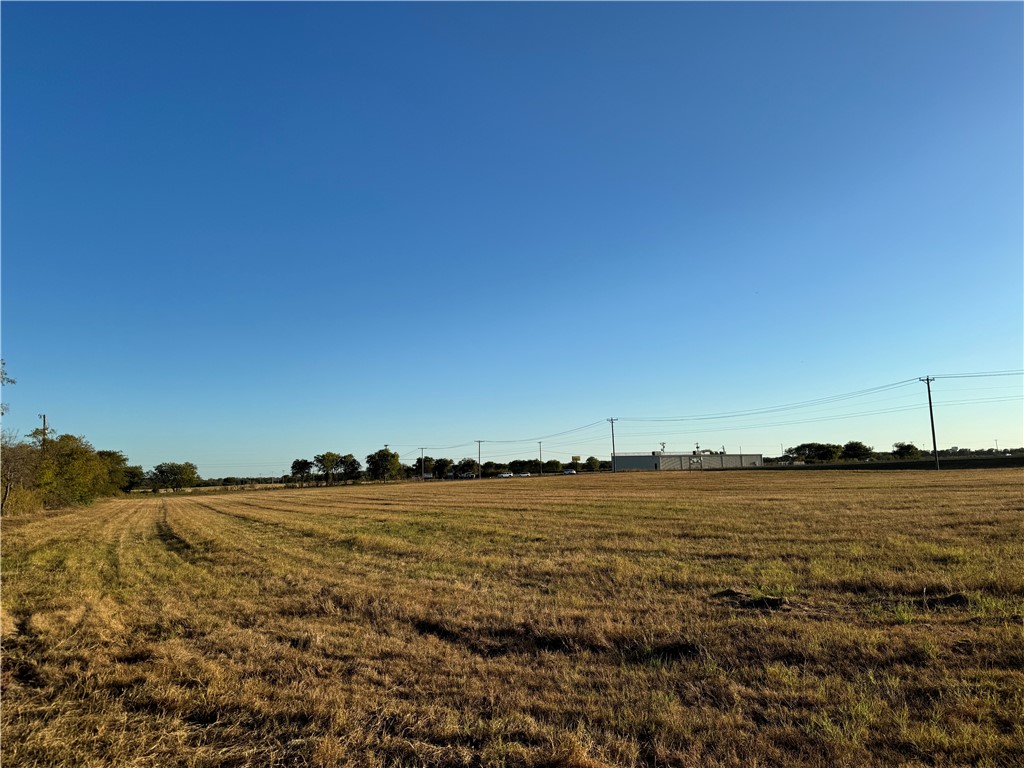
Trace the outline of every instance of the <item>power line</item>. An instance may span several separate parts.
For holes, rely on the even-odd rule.
[[[812,418],[794,419],[778,422],[749,423],[738,425],[701,425],[703,430],[715,432],[759,429],[834,421],[871,416],[923,410],[927,407],[923,403],[908,406],[879,409],[842,414],[822,416]],[[946,401],[935,400],[936,408],[948,406],[967,405],[995,402],[1011,402],[1024,400],[1024,397],[986,398]],[[651,430],[653,431],[630,431],[625,434],[630,437],[689,434],[693,430],[681,431]]]
[[[914,383],[917,379],[910,379],[898,382],[849,393],[770,407],[729,412],[670,417],[622,417],[622,421],[646,421],[659,422],[708,420],[730,418],[779,412],[829,404],[907,386]]]
[[[530,438],[519,439],[487,440],[487,442],[502,443],[521,443],[536,442],[571,434],[599,426],[603,423],[599,421],[584,425],[560,432],[546,435],[542,435]]]
[[[1019,376],[1024,375],[1024,370],[1010,370],[1008,371],[1001,371],[953,374],[940,374],[931,376],[932,380],[939,379],[964,378],[1002,377],[1003,376]]]
[[[643,422],[697,421],[736,418],[747,416],[767,414],[831,404],[901,388],[909,386],[923,379],[909,379],[843,394],[775,406],[739,411],[671,417],[622,417],[622,421]],[[957,378],[976,378],[1024,375],[1024,370],[1002,371],[945,374],[930,377],[934,380],[940,378],[948,379]]]
[[[593,443],[598,439],[596,433],[605,421],[611,425],[613,456],[615,451],[615,421],[636,424],[701,422],[701,431],[733,431],[781,427],[921,410],[925,406],[917,404],[899,407],[884,408],[767,422],[736,424],[713,424],[717,421],[728,422],[746,417],[764,416],[837,404],[860,398],[865,398],[903,388],[929,379],[928,383],[940,379],[965,379],[1019,376],[1024,375],[1024,370],[991,371],[948,373],[904,380],[835,395],[752,409],[703,414],[646,417],[642,416],[608,418],[557,432],[528,438],[487,440],[486,442],[512,446],[518,444],[549,442],[549,453],[569,454],[557,448]],[[1016,395],[1007,397],[994,397],[952,400],[935,399],[930,405],[931,409],[973,404],[1020,401],[1024,397]],[[285,461],[219,462],[198,461],[208,467],[226,469],[233,468],[283,466],[289,462]],[[478,448],[478,463],[481,458],[481,439],[449,445],[435,446],[410,445],[402,446],[424,451],[449,451],[470,447],[475,442]],[[627,429],[626,436],[632,438],[650,436],[672,436],[685,434],[680,431],[633,431]],[[593,438],[582,438],[589,429],[595,432]],[[496,453],[495,458],[514,454]],[[966,392],[970,389],[954,390],[946,392]],[[576,439],[557,440],[572,436]]]

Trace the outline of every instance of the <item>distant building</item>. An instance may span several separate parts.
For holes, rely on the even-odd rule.
[[[653,451],[648,453],[618,453],[613,456],[613,470],[618,471],[666,471],[677,470],[695,471],[721,469],[734,469],[763,466],[763,456],[759,454],[744,453],[738,454],[700,452],[686,453],[671,453],[659,451]]]

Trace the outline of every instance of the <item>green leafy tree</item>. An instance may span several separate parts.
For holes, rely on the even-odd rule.
[[[124,468],[124,484],[121,490],[127,493],[143,487],[146,481],[146,475],[141,465],[131,465]]]
[[[366,457],[367,473],[372,480],[385,481],[398,478],[401,474],[400,455],[387,449],[382,449]]]
[[[516,459],[509,462],[509,470],[515,474],[531,473],[532,474],[539,474],[542,467],[541,462],[537,459]]]
[[[299,480],[300,487],[309,481],[313,467],[313,462],[306,459],[295,459],[291,465],[291,475]]]
[[[475,477],[480,475],[480,466],[475,459],[467,457],[460,460],[455,467],[456,476],[466,476],[471,475]]]
[[[149,474],[149,479],[155,491],[161,488],[170,488],[176,491],[185,488],[196,486],[201,480],[196,464],[189,462],[181,463],[165,462],[155,466]]]
[[[109,491],[109,477],[108,466],[88,442],[82,437],[66,434],[47,439],[45,446],[40,442],[41,457],[37,485],[42,494],[44,506],[53,508],[88,504],[97,497]]]
[[[361,464],[352,454],[347,454],[341,457],[340,469],[341,477],[344,482],[354,482],[360,479],[362,469]]]
[[[864,460],[872,457],[874,452],[872,447],[858,441],[850,441],[843,446],[840,458],[847,460]]]
[[[589,456],[586,460],[585,464],[588,470],[594,472],[600,471],[601,465],[600,460],[593,456]]]
[[[439,458],[434,460],[433,465],[433,477],[439,479],[444,479],[453,469],[454,463],[451,459],[445,458]]]
[[[836,461],[842,453],[843,447],[836,444],[805,443],[794,447],[787,449],[787,454],[798,460],[808,463],[827,463]]]
[[[898,459],[916,459],[921,455],[921,451],[913,443],[898,442],[893,445],[892,455]]]
[[[435,460],[429,456],[424,456],[415,460],[413,467],[415,472],[415,476],[432,475],[434,471],[434,466]]]
[[[0,441],[0,514],[6,515],[13,513],[28,512],[39,508],[43,502],[37,490],[38,467],[41,459],[41,453],[38,446],[18,440],[13,432],[4,429]]]
[[[313,462],[323,474],[327,485],[333,485],[336,471],[340,470],[340,464],[342,459],[341,455],[335,452],[326,452],[314,457]]]
[[[556,474],[562,471],[563,466],[561,461],[556,459],[551,459],[543,463],[543,473]]]
[[[485,477],[494,477],[502,473],[510,471],[508,465],[509,464],[491,461],[486,461],[482,467],[482,475]]]
[[[100,497],[129,491],[143,483],[144,475],[141,467],[128,465],[126,457],[120,451],[96,451],[85,438],[67,434],[53,437],[39,429],[32,432],[30,441],[18,441],[8,432],[3,433],[0,449],[0,512],[6,513],[12,509],[29,510],[43,505],[50,508],[85,505]]]
[[[107,473],[107,482],[102,495],[111,495],[121,492],[128,492],[141,485],[140,476],[145,477],[141,467],[130,467],[127,459],[121,451],[101,450],[96,453],[106,467]]]

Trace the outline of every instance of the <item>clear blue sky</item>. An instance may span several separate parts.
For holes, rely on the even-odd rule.
[[[930,444],[924,375],[1024,369],[1024,7],[1021,3],[553,4],[4,3],[2,9],[2,352],[17,385],[4,389],[5,427],[26,435],[46,412],[52,425],[148,467],[162,461],[195,461],[204,476],[283,473],[293,460],[332,450],[362,457],[387,443],[411,462],[420,452],[459,459],[483,444],[484,459],[536,456],[542,438],[545,458],[610,454],[610,416],[621,452],[704,447],[772,454],[803,441]],[[933,384],[940,447],[1024,445],[1022,376],[940,379]],[[757,411],[895,384],[903,386],[789,410],[670,422],[629,420]]]

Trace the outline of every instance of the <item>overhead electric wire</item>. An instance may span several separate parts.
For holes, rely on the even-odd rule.
[[[925,402],[921,404],[859,412],[777,422],[710,427],[702,427],[708,432],[733,431],[759,429],[814,423],[896,413],[925,410],[929,407]],[[935,400],[934,407],[965,405],[995,402],[1010,402],[1024,400],[1024,396],[1019,397],[991,398],[980,398],[964,400],[947,401]],[[647,437],[681,435],[692,435],[693,431],[679,432],[653,431],[638,432],[625,430],[621,433],[624,439],[635,437]]]
[[[1008,376],[1019,376],[1024,375],[1024,370],[1010,370],[1008,371],[980,372],[974,373],[944,374],[932,375],[932,379],[976,378]]]
[[[531,438],[515,439],[485,440],[484,443],[522,443],[543,441],[565,435],[571,434],[599,426],[605,424],[604,420],[601,420],[560,432]]]
[[[451,450],[464,447],[470,447],[474,445],[474,443],[470,441],[452,445],[444,446],[422,446],[418,444],[394,444],[390,443],[388,444],[396,448],[403,448],[417,450],[423,450],[427,451],[432,450]]]
[[[846,418],[851,415],[861,415],[868,416],[927,407],[925,403],[914,402],[914,404],[903,406],[894,405],[870,410],[863,410],[852,413],[831,413],[827,411],[813,416],[809,413],[807,419],[778,422],[748,422],[742,425],[729,427],[730,429],[747,428],[753,429],[813,421],[826,421],[832,418]],[[627,423],[622,429],[622,434],[647,434],[651,435],[666,434],[662,431],[654,431],[643,433],[632,431]],[[712,430],[716,428],[713,419],[705,419],[703,423],[692,429]],[[902,396],[897,398],[886,398],[878,402],[906,400],[908,396]],[[727,422],[732,420],[724,418],[720,421]],[[776,413],[783,413],[783,411],[777,411]]]
[[[575,441],[558,442],[549,444],[554,448],[561,446],[569,446],[578,445],[589,444],[593,442],[593,440],[579,440]],[[547,450],[548,443],[545,443],[545,450]]]
[[[918,405],[838,415],[834,415],[767,423],[734,425],[726,426],[702,427],[705,433],[712,433],[726,431],[735,431],[770,428],[841,420],[866,416],[905,412],[928,409],[927,403]],[[646,437],[680,435],[693,435],[694,431],[676,432],[655,431],[647,432],[636,432],[624,431],[622,439],[628,439],[632,437]]]
[[[711,420],[716,419],[731,418],[780,412],[829,404],[911,385],[919,380],[910,379],[902,381],[858,391],[844,394],[770,407],[730,412],[670,417],[618,417],[622,421],[647,421],[654,422]]]
[[[980,403],[1007,402],[1020,401],[1024,400],[1024,395],[1019,396],[1005,397],[976,398],[972,399],[947,401],[936,399],[935,406],[950,405],[959,405]]]
[[[1024,389],[1018,386],[1006,385],[994,386],[978,387],[974,386],[960,387],[944,387],[940,389],[936,389],[936,393],[965,392],[979,392],[988,391],[1007,390],[1017,392],[1024,392]]]
[[[913,378],[841,394],[760,408],[716,413],[654,417],[637,416],[616,418],[620,423],[621,439],[657,436],[668,437],[694,434],[694,430],[676,431],[630,431],[628,424],[701,422],[700,429],[704,432],[735,431],[771,428],[922,410],[928,407],[923,403],[904,406],[792,419],[784,421],[725,425],[714,425],[706,422],[725,421],[819,407],[841,403],[915,385],[924,379]],[[582,433],[588,430],[604,430],[607,419],[600,420],[554,433],[527,438],[481,440],[483,444],[511,445],[553,441],[543,447],[546,454],[573,455],[569,452],[558,449],[577,445],[592,444],[600,438],[582,438]],[[1024,369],[994,371],[935,374],[932,379],[964,379],[1018,376],[1024,375]],[[949,400],[936,399],[934,404],[936,408],[975,404],[1020,401],[1024,396],[1015,396]],[[277,467],[288,462],[199,462],[206,467],[230,468],[235,467]],[[472,448],[477,441],[440,446],[426,446],[393,443],[395,447],[427,451],[449,451],[461,448]],[[947,394],[976,391],[980,388],[946,390]],[[502,458],[514,454],[488,452],[488,456]],[[575,436],[576,439],[554,441],[559,437]],[[989,387],[979,389],[997,389],[1009,387]],[[891,401],[898,398],[884,398]]]
[[[843,394],[769,407],[740,411],[672,417],[620,417],[620,421],[649,421],[656,422],[712,420],[773,413],[830,404],[913,385],[921,379],[908,379],[900,381]],[[999,371],[943,374],[931,377],[936,379],[975,378],[1024,375],[1024,370]]]

